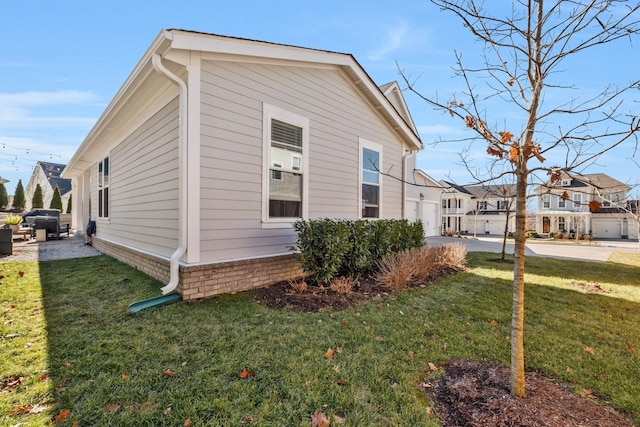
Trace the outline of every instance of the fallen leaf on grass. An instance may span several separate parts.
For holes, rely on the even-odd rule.
[[[430,370],[433,371],[437,371],[438,369],[436,365],[431,362],[429,362],[428,365]]]
[[[129,379],[129,375],[128,375],[124,373],[121,375],[121,379],[123,380],[127,380]]]
[[[629,351],[629,352],[634,350],[635,349],[635,345],[631,343],[627,343],[626,346],[626,350]]]
[[[63,364],[65,366],[63,367],[70,368],[72,367],[71,363],[65,361]]]
[[[18,271],[18,275],[19,277],[23,277],[25,273],[23,272],[25,271]]]
[[[594,354],[594,351],[592,347],[585,347],[584,351],[589,354],[592,355]]]
[[[343,320],[342,324],[341,324],[343,328],[347,328],[348,326],[348,322],[344,321]]]
[[[192,422],[190,419],[186,419],[184,423],[184,427],[188,427],[192,426],[193,423]]]
[[[333,349],[329,348],[325,353],[325,358],[332,360],[333,359],[333,355],[334,353]]]
[[[492,319],[489,319],[489,323],[493,326],[495,327],[499,326],[499,323],[496,321]]]
[[[255,372],[248,370],[245,368],[243,368],[241,372],[238,374],[241,379],[247,379],[245,378],[255,377]]]
[[[11,392],[16,387],[22,383],[23,381],[23,377],[10,376],[4,380],[2,384],[2,390]]]
[[[54,423],[59,423],[59,422],[67,420],[69,418],[71,411],[68,409],[63,409],[59,414],[54,417]]]
[[[13,415],[21,415],[21,414],[29,412],[33,407],[32,405],[26,404],[24,405],[23,405],[10,411],[10,414]]]
[[[120,407],[121,406],[117,403],[112,403],[114,404],[111,404],[104,406],[104,409],[108,411],[113,412],[117,411]]]
[[[322,412],[317,412],[312,415],[311,419],[311,423],[312,427],[328,427],[330,424],[329,420],[328,420]]]
[[[336,383],[338,385],[343,386],[347,384],[347,381],[343,379],[339,379],[341,380],[337,380]]]
[[[426,410],[426,414],[428,418],[431,418],[433,410],[432,407],[427,407]]]
[[[169,369],[167,369],[164,371],[164,375],[168,377],[172,377],[176,375],[177,374]]]
[[[49,374],[45,373],[43,374],[37,378],[37,381],[40,382],[47,380],[48,376],[48,375]]]

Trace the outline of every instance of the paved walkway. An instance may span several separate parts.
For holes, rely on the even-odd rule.
[[[599,240],[588,242],[559,241],[540,239],[528,239],[526,245],[525,256],[533,256],[548,257],[601,262],[606,262],[614,251],[633,252],[638,252],[638,241],[632,240]],[[446,243],[459,242],[466,245],[468,251],[496,252],[500,253],[502,249],[502,237],[492,236],[480,236],[474,239],[472,236],[458,237],[434,236],[427,238],[427,245],[432,246],[440,246]],[[506,253],[513,254],[514,248],[513,240],[507,240]]]
[[[71,234],[70,237],[59,240],[51,240],[43,242],[38,242],[34,239],[25,242],[20,239],[15,239],[13,245],[13,254],[8,256],[0,256],[0,263],[5,262],[45,261],[60,259],[79,258],[100,255],[99,251],[91,246],[85,244],[84,237]]]

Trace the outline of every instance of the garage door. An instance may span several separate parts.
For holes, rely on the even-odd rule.
[[[439,225],[438,204],[431,202],[423,202],[423,216],[422,220],[425,233],[425,236],[435,236],[439,234]]]
[[[621,227],[619,219],[593,219],[592,223],[593,229],[593,238],[621,238]]]

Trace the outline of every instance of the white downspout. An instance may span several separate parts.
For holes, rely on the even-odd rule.
[[[155,70],[171,79],[180,88],[179,111],[179,134],[178,138],[179,150],[178,199],[179,206],[178,215],[178,230],[179,238],[178,247],[171,256],[170,261],[170,282],[165,286],[160,289],[164,295],[174,291],[177,287],[179,283],[179,262],[182,255],[186,252],[187,242],[186,243],[187,234],[185,217],[188,205],[187,196],[185,193],[185,184],[187,177],[187,158],[186,147],[188,135],[187,121],[188,105],[188,89],[186,83],[180,78],[167,69],[162,63],[162,56],[155,51],[152,56],[152,64]]]
[[[402,159],[402,192],[401,190],[402,196],[402,219],[406,219],[406,205],[407,183],[409,179],[407,175],[407,161],[408,157],[415,153],[410,150],[403,154]]]

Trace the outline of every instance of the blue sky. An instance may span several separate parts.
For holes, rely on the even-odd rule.
[[[68,1],[58,2],[33,0],[4,2],[0,18],[3,30],[0,69],[0,176],[11,181],[5,185],[11,195],[19,178],[26,185],[37,160],[64,163],[68,161],[142,55],[161,29],[178,28],[349,53],[354,56],[378,85],[400,79],[396,64],[417,80],[416,86],[424,95],[446,98],[460,90],[461,81],[453,78],[454,49],[473,62],[478,59],[480,48],[453,15],[443,13],[426,0],[380,0],[212,1],[131,1],[111,0],[107,2]],[[457,154],[464,145],[450,143],[430,146],[438,137],[459,138],[464,135],[462,124],[434,110],[413,94],[406,92],[405,97],[427,148],[419,155],[418,166],[436,179],[449,179],[465,184],[471,179],[459,162]],[[638,48],[626,43],[617,43],[616,48],[590,52],[588,57],[567,66],[566,77],[585,93],[608,83],[623,83],[638,76]],[[604,172],[624,182],[637,183],[640,168],[629,159],[632,147],[628,144],[590,167],[586,172]],[[476,145],[471,152],[478,166],[484,164],[484,146]],[[502,4],[510,8],[511,1],[497,0],[492,5]],[[640,98],[636,90],[635,109],[640,111]]]

